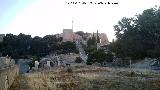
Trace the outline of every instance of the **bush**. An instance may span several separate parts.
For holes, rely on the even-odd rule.
[[[83,60],[79,57],[76,57],[75,63],[76,62],[77,63],[81,63],[82,61]]]
[[[66,72],[70,73],[74,73],[73,72],[71,68],[67,68]]]
[[[103,64],[101,63],[105,62],[112,62],[113,58],[113,57],[112,53],[108,53],[106,54],[104,50],[97,50],[90,52],[88,55],[87,65],[90,65],[96,62]]]

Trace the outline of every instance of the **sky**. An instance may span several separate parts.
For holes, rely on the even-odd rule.
[[[113,39],[115,39],[115,34],[113,26],[117,24],[119,20],[120,20],[124,17],[133,17],[137,14],[139,14],[143,12],[143,10],[151,8],[155,6],[155,5],[160,6],[160,0],[0,0],[0,34],[4,34],[11,33],[17,35],[20,33],[28,34],[34,36],[39,36],[43,37],[43,36],[51,34],[62,33],[63,28],[64,29],[68,29],[72,28],[72,20],[73,22],[73,32],[80,31],[88,32],[92,33],[97,31],[97,30],[101,33],[106,33],[110,42]],[[113,3],[119,3],[117,4],[94,4],[99,2],[108,3],[108,2]],[[72,1],[77,2],[81,2],[77,4],[71,4]],[[81,4],[84,2],[88,3],[86,4]],[[89,3],[92,2],[92,4]]]

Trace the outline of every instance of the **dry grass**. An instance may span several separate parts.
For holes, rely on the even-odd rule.
[[[67,70],[66,68],[62,68],[56,69],[56,71],[53,69],[48,71],[38,72],[28,74],[19,76],[9,90],[160,90],[160,74],[158,73],[147,71],[124,69],[122,69],[104,68],[89,66],[78,66],[76,67],[72,67],[72,72],[67,72]]]

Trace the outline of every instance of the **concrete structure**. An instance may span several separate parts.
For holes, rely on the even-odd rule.
[[[3,42],[3,37],[6,35],[4,34],[0,34],[0,42]]]
[[[50,61],[47,61],[47,66],[50,67]]]
[[[54,55],[51,54],[49,55],[48,55],[40,60],[40,68],[45,68],[59,66],[65,66],[65,64],[64,60],[60,57],[56,55],[52,54]]]
[[[73,30],[71,29],[63,29],[63,42],[69,41],[73,42]]]
[[[35,68],[37,71],[39,64],[39,62],[37,61],[35,61]]]

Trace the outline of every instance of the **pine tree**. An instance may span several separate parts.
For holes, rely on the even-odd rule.
[[[98,33],[98,29],[97,32],[97,41],[96,39],[97,43],[100,43],[100,39]]]

